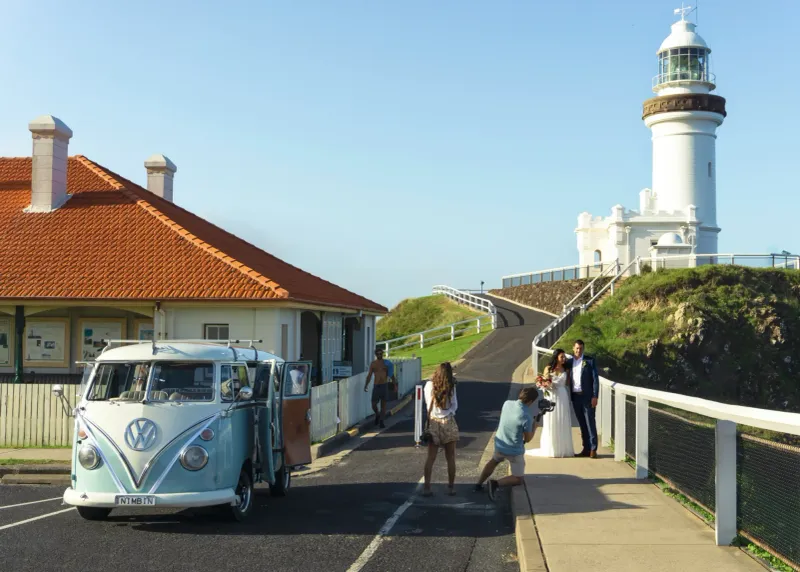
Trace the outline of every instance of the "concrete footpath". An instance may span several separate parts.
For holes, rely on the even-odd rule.
[[[576,570],[669,572],[676,571],[763,571],[763,567],[738,548],[716,546],[712,529],[650,482],[635,479],[633,469],[625,463],[615,462],[611,451],[601,448],[598,459],[578,458],[554,459],[526,456],[526,487],[517,487],[513,493],[520,571],[572,572]],[[573,434],[576,451],[580,449],[580,432],[574,427]],[[537,448],[541,429],[538,429],[531,448]]]

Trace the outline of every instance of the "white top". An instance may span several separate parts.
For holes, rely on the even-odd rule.
[[[579,357],[573,357],[573,366],[572,368],[573,372],[572,376],[573,380],[572,386],[572,390],[578,392],[582,391],[581,380],[581,376],[583,364],[583,356]]]
[[[671,34],[663,41],[658,50],[659,53],[672,48],[689,47],[699,47],[706,48],[710,54],[711,51],[703,38],[695,32],[696,24],[684,20],[673,23],[671,27]]]
[[[449,403],[449,407],[443,409],[439,408],[434,402],[431,412],[431,417],[436,418],[443,419],[451,415],[455,415],[458,407],[457,394],[457,389],[454,385],[451,402]],[[427,381],[424,387],[425,406],[429,408],[432,401],[432,394],[433,386],[432,381]],[[427,417],[427,408],[425,414]]]

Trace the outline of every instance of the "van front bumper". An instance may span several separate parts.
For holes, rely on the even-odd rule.
[[[131,505],[121,505],[117,503],[117,497],[124,496],[138,496],[155,498],[155,505],[132,506],[134,508],[154,508],[163,507],[170,508],[199,507],[238,503],[238,498],[233,488],[222,489],[202,492],[196,492],[143,495],[116,493],[95,493],[76,490],[68,487],[63,496],[64,504],[75,506],[114,508],[131,508]]]

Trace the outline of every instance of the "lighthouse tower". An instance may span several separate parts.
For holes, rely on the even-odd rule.
[[[716,217],[716,169],[715,152],[716,130],[723,122],[726,115],[724,98],[710,93],[715,89],[715,77],[710,68],[710,49],[701,36],[696,33],[696,25],[685,19],[691,8],[682,8],[675,11],[682,18],[673,24],[671,32],[658,49],[658,73],[653,79],[653,91],[658,95],[645,101],[643,107],[643,120],[652,133],[652,188],[650,200],[660,212],[683,213],[694,209],[695,218],[690,238],[695,252],[706,254],[717,253],[717,238],[720,231]]]
[[[681,16],[657,51],[658,71],[651,84],[656,96],[644,102],[642,119],[652,133],[652,188],[645,188],[639,194],[639,210],[628,209],[619,204],[611,208],[611,215],[594,217],[586,211],[579,215],[576,231],[580,266],[587,269],[586,274],[592,275],[615,260],[625,265],[638,258],[664,259],[671,257],[671,266],[703,263],[706,258],[693,255],[717,254],[719,229],[716,214],[716,165],[715,154],[716,130],[726,118],[725,99],[711,93],[715,88],[715,78],[710,69],[710,48],[696,32],[696,25],[685,19],[692,9],[682,7],[674,12]]]

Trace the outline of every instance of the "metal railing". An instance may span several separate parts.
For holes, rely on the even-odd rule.
[[[543,270],[509,275],[502,277],[502,287],[506,288],[539,283],[579,279],[584,278],[588,278],[599,275],[618,262],[616,260],[609,262],[600,262],[587,265],[577,265]]]
[[[488,299],[474,295],[468,292],[460,290],[444,285],[433,286],[432,293],[443,295],[460,304],[469,306],[475,309],[496,316],[496,309],[493,303]]]
[[[611,264],[608,267],[584,287],[580,292],[564,305],[564,309],[565,311],[576,304],[587,291],[590,293],[590,298],[593,298],[595,294],[595,290],[597,286],[597,282],[610,275],[612,271],[617,275],[619,272],[620,264],[618,258]]]
[[[717,545],[730,545],[738,534],[797,568],[800,559],[800,497],[797,493],[797,483],[800,478],[800,447],[776,442],[775,438],[798,441],[800,434],[800,414],[725,404],[679,394],[620,384],[600,377],[598,429],[603,447],[613,445],[615,461],[625,461],[628,457],[635,461],[636,479],[646,479],[653,474],[713,515]],[[768,433],[773,439],[765,439],[752,434],[759,431]]]
[[[694,70],[683,70],[681,71],[674,71],[658,74],[652,78],[652,87],[654,88],[658,86],[675,82],[696,81],[708,83],[716,85],[716,78],[714,73],[706,71]]]

